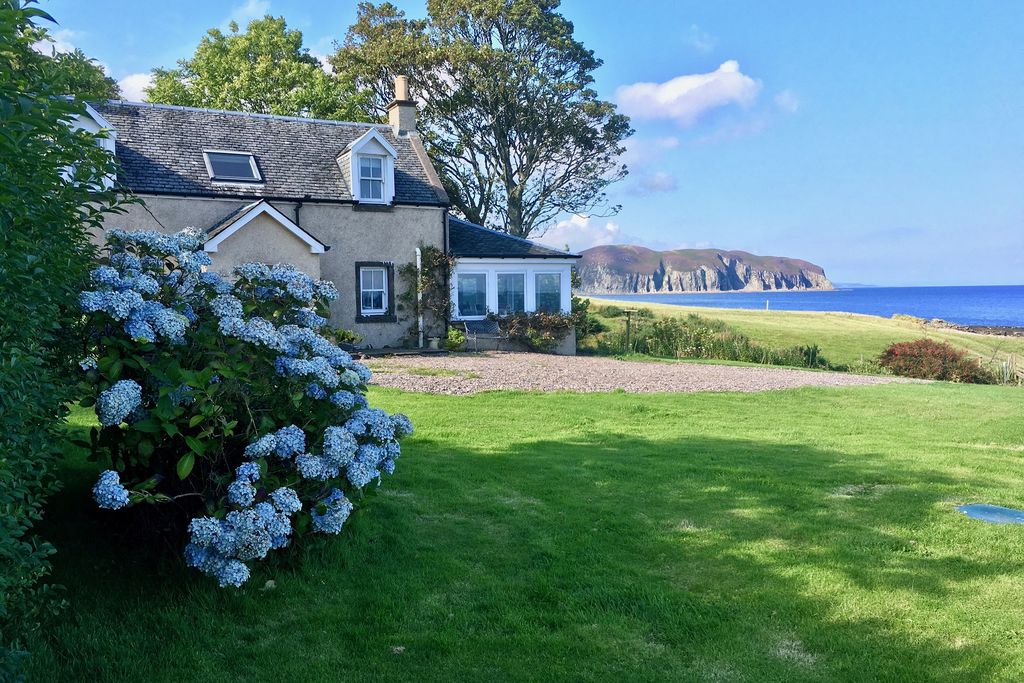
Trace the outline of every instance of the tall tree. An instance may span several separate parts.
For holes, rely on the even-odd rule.
[[[288,28],[283,17],[266,17],[249,22],[245,32],[233,21],[227,34],[215,28],[207,32],[191,58],[179,61],[177,69],[154,69],[154,84],[145,92],[151,102],[272,114],[346,120],[364,119],[364,109],[352,83],[325,73],[319,61],[302,46],[302,32]]]
[[[623,141],[632,133],[627,117],[617,113],[613,104],[600,100],[593,87],[593,72],[603,63],[573,36],[573,25],[557,12],[559,0],[429,0],[426,26],[411,22],[391,6],[361,3],[359,18],[332,59],[337,69],[352,75],[360,86],[376,93],[388,88],[392,73],[382,65],[407,64],[414,83],[419,86],[424,104],[421,129],[455,208],[471,220],[523,237],[541,234],[558,216],[570,213],[615,213],[619,207],[607,204],[606,187],[624,177],[627,169],[619,161]],[[422,59],[409,60],[409,45],[427,44]]]
[[[117,81],[106,75],[101,66],[79,49],[66,53],[57,53],[53,55],[55,74],[54,88],[64,94],[73,96],[84,101],[99,101],[121,98],[121,93]]]
[[[16,670],[32,633],[38,631],[44,607],[55,605],[52,587],[38,585],[49,570],[48,556],[54,552],[52,546],[32,535],[32,525],[42,517],[44,500],[57,488],[52,471],[67,437],[62,424],[83,372],[76,366],[83,344],[72,332],[81,315],[76,299],[96,255],[87,231],[99,226],[105,213],[117,207],[117,196],[102,181],[117,171],[112,156],[98,145],[99,137],[71,127],[75,117],[85,112],[84,104],[67,98],[56,61],[33,50],[38,24],[52,20],[27,0],[0,0],[0,235],[0,291],[5,305],[0,320],[0,680],[21,680]]]
[[[407,19],[404,13],[388,1],[375,6],[372,2],[361,1],[358,6],[356,22],[350,27],[342,44],[335,44],[336,52],[327,58],[338,77],[351,79],[360,92],[366,96],[365,107],[370,117],[377,120],[386,120],[386,109],[394,95],[394,76],[404,75],[410,78],[410,95],[421,100],[425,93],[424,80],[439,63],[438,56],[427,36],[428,21]]]

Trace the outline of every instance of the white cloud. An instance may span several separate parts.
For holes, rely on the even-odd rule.
[[[800,104],[799,99],[791,90],[787,89],[778,93],[774,98],[774,103],[778,109],[787,113],[794,114],[799,110]]]
[[[232,8],[231,13],[221,26],[222,30],[227,30],[229,25],[232,21],[237,23],[240,29],[244,29],[250,21],[261,18],[269,12],[270,6],[270,0],[246,0],[245,2]]]
[[[640,168],[657,162],[667,151],[678,147],[680,142],[678,138],[673,136],[653,138],[629,137],[624,144],[626,150],[620,157],[621,161],[632,168]]]
[[[567,245],[569,250],[575,253],[594,246],[629,243],[629,239],[624,237],[618,224],[611,221],[602,223],[595,218],[574,215],[568,219],[561,221],[546,231],[543,236],[534,240],[555,249],[564,249]]]
[[[52,33],[47,33],[46,38],[33,44],[33,49],[43,54],[49,55],[54,52],[61,53],[68,53],[73,51],[76,47],[71,41],[82,33],[68,29],[62,29]]]
[[[662,192],[670,192],[676,190],[678,186],[676,177],[672,174],[665,171],[658,171],[642,175],[636,181],[636,188],[637,194],[644,196],[655,193]]]
[[[151,86],[153,82],[153,76],[149,73],[136,73],[127,76],[118,81],[122,96],[126,100],[140,102],[145,100],[145,89]]]
[[[623,112],[636,119],[674,119],[681,127],[690,127],[696,124],[704,114],[714,109],[729,105],[738,105],[745,108],[753,105],[762,88],[761,82],[742,73],[736,60],[725,61],[714,72],[679,76],[663,83],[642,82],[619,87],[616,92],[616,101]]]
[[[717,39],[712,35],[704,31],[696,24],[692,24],[684,35],[683,40],[688,45],[698,52],[703,53],[708,53],[712,51],[717,43]]]

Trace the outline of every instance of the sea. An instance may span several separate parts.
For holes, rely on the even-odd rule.
[[[884,287],[863,287],[857,286],[826,291],[792,291],[618,295],[596,296],[592,298],[701,307],[721,308],[848,312],[887,317],[902,314],[928,319],[939,319],[964,326],[999,326],[1024,327],[1024,285],[1003,286]]]

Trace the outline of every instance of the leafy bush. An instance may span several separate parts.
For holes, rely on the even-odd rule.
[[[116,209],[117,197],[102,181],[117,172],[112,158],[97,144],[100,136],[70,129],[75,117],[85,112],[84,105],[60,97],[55,61],[31,49],[40,32],[34,24],[48,15],[17,0],[0,3],[0,161],[0,289],[3,293],[3,309],[0,315],[0,603],[0,680],[16,679],[29,637],[40,628],[45,616],[59,606],[53,587],[39,584],[49,572],[52,546],[32,535],[32,526],[42,518],[45,499],[56,490],[52,470],[64,439],[62,425],[75,385],[75,369],[67,360],[73,353],[76,293],[95,257],[87,230],[101,224],[104,215]]]
[[[575,329],[578,343],[584,339],[608,331],[608,326],[603,323],[597,316],[590,312],[591,301],[585,298],[573,297],[571,303]]]
[[[466,336],[464,331],[453,327],[448,329],[447,335],[444,343],[446,350],[454,352],[461,351],[464,349],[466,341]]]
[[[879,356],[879,364],[896,375],[915,378],[940,380],[957,382],[987,384],[995,383],[996,377],[975,359],[969,357],[965,351],[956,348],[946,343],[925,338],[913,341],[894,343]]]
[[[597,306],[594,311],[607,318],[615,318],[624,316],[624,311],[621,307],[614,305]]]
[[[765,364],[815,368],[829,367],[828,361],[821,356],[817,345],[799,346],[780,349],[763,346],[734,331],[722,322],[703,318],[695,314],[691,314],[684,318],[658,318],[649,323],[637,324],[631,334],[627,349],[624,331],[604,336],[598,349],[605,353],[637,353],[659,357],[711,359],[751,362]]]
[[[107,467],[92,490],[98,506],[110,509],[149,505],[183,511],[190,535],[185,562],[216,578],[221,586],[240,586],[249,578],[250,564],[308,531],[337,535],[353,507],[341,488],[358,491],[394,468],[400,450],[397,440],[413,431],[408,418],[369,408],[363,395],[371,372],[321,334],[328,303],[338,295],[333,283],[315,282],[289,265],[246,264],[237,268],[234,285],[203,269],[210,262],[196,233],[186,231],[170,236],[147,232],[109,232],[109,263],[92,271],[93,290],[81,292],[80,305],[88,315],[87,326],[95,353],[81,361],[88,395],[81,405],[94,405],[102,428],[92,430],[89,446]]]
[[[546,353],[552,352],[558,345],[576,327],[577,319],[573,314],[533,312],[522,312],[501,317],[489,316],[501,320],[501,325],[506,329],[509,339],[523,345],[531,351]]]

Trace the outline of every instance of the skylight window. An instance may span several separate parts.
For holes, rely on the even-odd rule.
[[[204,156],[208,172],[211,179],[217,181],[244,182],[261,182],[262,178],[254,157],[251,153],[230,151],[206,150]]]

